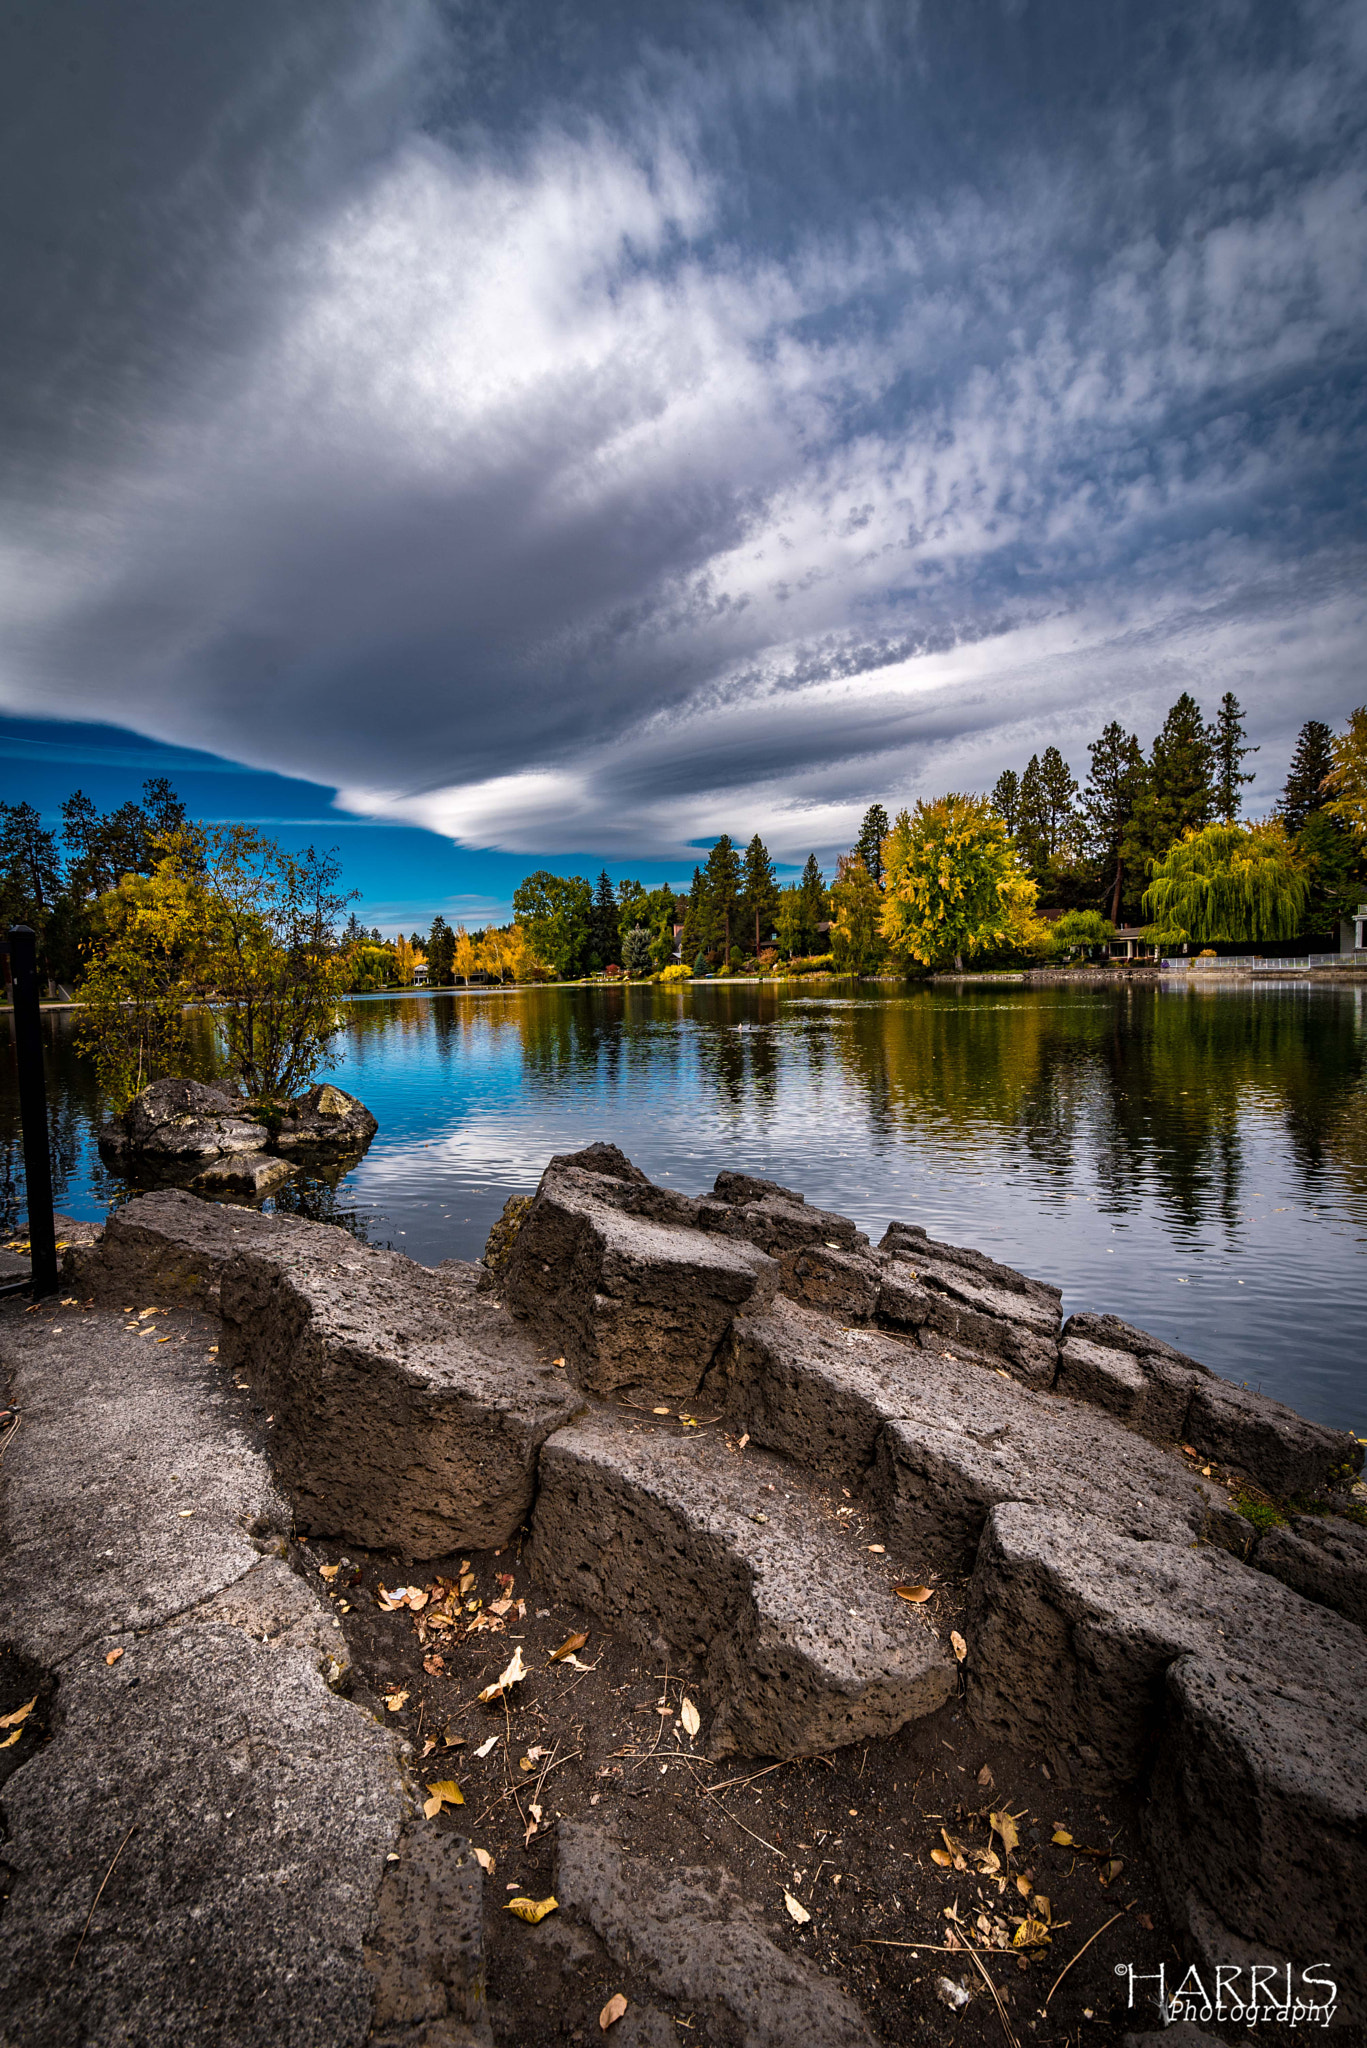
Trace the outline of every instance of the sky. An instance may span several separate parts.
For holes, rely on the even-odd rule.
[[[235,0],[232,7],[18,0],[0,32],[4,376],[0,388],[0,794],[52,809],[71,786],[123,800],[147,773],[171,773],[194,815],[252,815],[286,841],[337,844],[377,924],[505,915],[514,882],[533,866],[681,881],[717,833],[762,834],[785,868],[850,845],[866,805],[978,787],[1055,742],[1082,778],[1088,742],[1114,717],[1149,741],[1183,688],[1208,709],[1233,688],[1259,746],[1250,809],[1269,807],[1304,718],[1338,722],[1366,696],[1367,13],[1356,0],[925,0],[650,0]]]

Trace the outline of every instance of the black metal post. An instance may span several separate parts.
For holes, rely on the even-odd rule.
[[[58,1278],[35,936],[31,928],[22,924],[10,927],[9,942],[13,982],[14,1031],[28,1207],[32,1292],[35,1299],[57,1292]]]

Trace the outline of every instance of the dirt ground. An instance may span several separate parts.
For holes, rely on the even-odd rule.
[[[1021,1753],[982,1742],[954,1702],[890,1740],[775,1766],[760,1759],[709,1763],[684,1702],[705,1706],[694,1676],[542,1596],[515,1548],[411,1565],[334,1542],[298,1545],[298,1562],[326,1587],[351,1646],[354,1696],[406,1735],[421,1784],[454,1783],[464,1799],[423,1824],[464,1835],[494,1863],[485,1887],[490,2006],[497,2041],[521,2048],[599,2039],[598,2012],[617,1990],[671,2012],[681,2042],[731,2046],[707,2032],[707,2018],[630,1981],[591,1937],[552,1917],[533,1930],[504,1909],[508,1897],[552,1894],[556,1820],[601,1821],[629,1850],[660,1865],[728,1867],[769,1936],[783,1949],[803,1955],[854,1996],[883,2044],[1101,2043],[1158,2023],[1152,2005],[1128,2008],[1129,1978],[1177,1961],[1130,1802],[1082,1798]],[[943,1637],[958,1623],[963,1585],[941,1581],[926,1609]],[[529,1676],[482,1703],[518,1649]],[[944,1980],[970,1994],[959,2010],[945,2003]],[[557,1662],[552,1653],[580,1634],[586,1640]],[[401,1591],[421,1605],[382,1606]]]

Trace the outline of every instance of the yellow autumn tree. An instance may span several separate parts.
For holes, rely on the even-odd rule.
[[[1033,950],[1047,946],[1047,929],[1034,913],[1038,889],[1025,872],[1000,816],[985,799],[953,792],[931,802],[918,802],[913,813],[902,810],[883,843],[885,888],[880,930],[891,951],[934,968],[951,961],[960,972],[966,958],[990,950]]]

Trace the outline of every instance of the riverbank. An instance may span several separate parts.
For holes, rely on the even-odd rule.
[[[34,1700],[12,1759],[8,2010],[63,1957],[89,1911],[92,1974],[65,1978],[64,2010],[86,2022],[118,1996],[182,2016],[203,1999],[198,2038],[317,2040],[309,1871],[321,1855],[352,1903],[328,1913],[329,2041],[404,2040],[382,1984],[425,1983],[473,2038],[550,2046],[620,1991],[636,2010],[634,2039],[850,2042],[992,2038],[1002,2022],[1046,2044],[1154,2019],[1126,2004],[1117,1968],[1154,1974],[1174,1941],[1199,1968],[1251,1952],[1297,1970],[1330,1954],[1344,2012],[1362,2009],[1360,1867],[1345,1848],[1362,1818],[1351,1753],[1366,1739],[1367,1639],[1350,1613],[1367,1577],[1352,1438],[1316,1427],[1108,1317],[1062,1318],[1055,1290],[901,1225],[875,1251],[848,1220],[742,1174],[696,1199],[650,1183],[609,1147],[555,1162],[500,1235],[497,1267],[421,1267],[329,1228],[164,1194],[135,1201],[67,1265],[68,1299],[0,1320],[19,1424],[5,1458],[7,1566]],[[264,1922],[233,1905],[270,1811],[298,1876]],[[118,1846],[116,1820],[79,1787],[123,1786],[128,1892],[94,1893]],[[279,1545],[281,1620],[247,1621],[242,1589]],[[188,1849],[161,1919],[147,1908],[166,1829]],[[503,1885],[560,1903],[536,1929],[503,1912]],[[48,1555],[68,1485],[92,1534]],[[261,1973],[251,2031],[225,2035],[222,2016]],[[312,1813],[347,1815],[385,1760],[360,1837]],[[252,1784],[232,1779],[238,1708]],[[177,1714],[190,1675],[213,1711]],[[49,1845],[50,1814],[71,1804],[72,1828]],[[432,1951],[459,1898],[459,1940]],[[330,1763],[308,1748],[328,1716]],[[269,1958],[297,1958],[288,1990]]]

